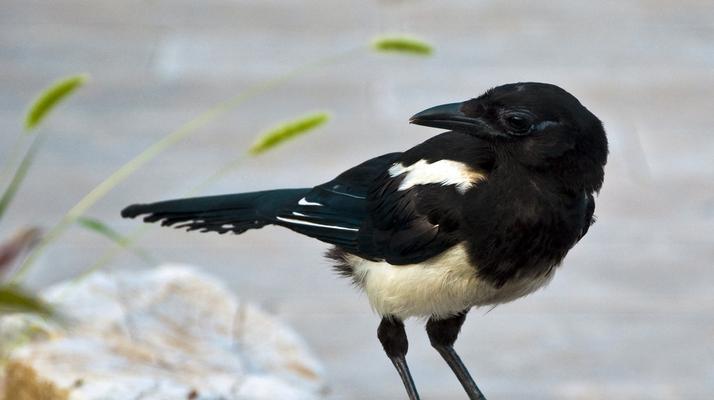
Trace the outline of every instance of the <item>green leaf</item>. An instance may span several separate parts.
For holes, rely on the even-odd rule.
[[[403,36],[380,36],[374,39],[372,43],[373,49],[379,52],[400,53],[412,55],[427,56],[431,55],[433,51],[433,47],[428,43],[419,39],[407,36]]]
[[[82,227],[100,234],[121,245],[125,244],[127,240],[119,233],[102,222],[97,219],[89,217],[81,217],[77,219],[76,223]]]
[[[30,131],[38,125],[54,107],[81,86],[88,80],[88,75],[82,74],[64,78],[57,81],[47,88],[43,90],[32,104],[26,115],[25,122],[26,131]]]
[[[0,314],[6,313],[23,312],[29,312],[49,316],[53,314],[52,308],[42,300],[35,296],[26,292],[17,286],[15,285],[4,285],[0,287]]]
[[[260,136],[249,150],[249,154],[257,155],[269,150],[281,144],[286,141],[293,139],[300,135],[304,134],[326,123],[330,118],[329,114],[324,112],[316,112],[307,114],[288,122],[284,122]]]
[[[131,246],[132,242],[131,238],[124,236],[101,221],[95,218],[81,216],[75,221],[79,226],[99,234],[114,242],[123,248],[127,248]],[[134,250],[136,254],[146,262],[153,265],[156,264],[156,260],[146,251],[140,248],[135,247]]]

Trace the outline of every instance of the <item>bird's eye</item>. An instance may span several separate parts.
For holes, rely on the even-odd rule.
[[[531,118],[527,115],[519,113],[512,113],[504,116],[503,120],[507,128],[511,133],[520,135],[528,133],[531,129],[533,124]]]

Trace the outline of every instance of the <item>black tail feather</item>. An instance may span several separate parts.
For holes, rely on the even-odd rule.
[[[215,232],[222,234],[227,232],[242,233],[249,229],[256,229],[275,222],[275,214],[285,203],[296,202],[310,189],[285,189],[278,190],[192,198],[165,201],[147,204],[136,204],[125,208],[120,214],[125,218],[134,218],[142,215],[146,215],[143,220],[147,222],[161,222],[161,226],[172,226],[176,228],[184,228],[188,231]]]

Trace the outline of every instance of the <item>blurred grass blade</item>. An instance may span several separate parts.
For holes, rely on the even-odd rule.
[[[131,239],[121,234],[96,218],[86,217],[79,217],[76,222],[79,226],[99,234],[107,238],[123,248],[129,247],[132,243]],[[156,260],[145,250],[138,247],[133,247],[134,252],[147,263],[153,265],[157,264]]]
[[[68,96],[85,83],[88,79],[88,75],[82,74],[64,78],[59,80],[41,92],[28,111],[25,120],[25,127],[27,131],[34,129],[46,116],[52,109]]]
[[[283,123],[263,134],[258,138],[253,146],[249,149],[249,153],[253,155],[257,155],[269,150],[289,140],[293,139],[314,129],[326,123],[330,117],[328,113],[322,112],[310,113],[290,121]]]
[[[48,316],[53,314],[51,307],[43,301],[37,297],[24,291],[15,285],[4,285],[0,287],[0,314],[18,312],[29,312]]]
[[[22,154],[22,150],[24,142],[23,139],[23,135],[18,135],[14,141],[13,145],[8,146],[8,149],[6,153],[1,156],[5,158],[2,163],[3,165],[2,170],[0,170],[0,184],[4,184],[7,177],[11,175],[13,168],[18,162]]]
[[[0,198],[0,219],[1,219],[14,198],[29,170],[36,154],[44,140],[44,135],[37,135],[34,139],[14,174],[10,182]]]
[[[122,237],[122,235],[105,224],[97,219],[89,217],[81,217],[75,222],[82,227],[100,234],[121,245],[124,245],[126,242],[126,238]]]
[[[380,36],[374,39],[372,43],[373,49],[379,52],[396,53],[400,53],[412,55],[428,56],[432,54],[434,48],[428,43],[419,39],[407,36],[399,36]]]

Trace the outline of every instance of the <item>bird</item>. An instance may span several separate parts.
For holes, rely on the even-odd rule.
[[[498,85],[469,100],[429,108],[410,117],[409,123],[447,130],[403,152],[393,152],[372,158],[338,175],[335,179],[311,188],[292,188],[162,201],[128,206],[120,214],[127,219],[144,215],[142,220],[194,231],[239,234],[268,225],[280,226],[332,245],[326,254],[339,274],[350,279],[366,295],[373,310],[382,318],[376,335],[400,377],[410,400],[420,399],[406,360],[408,342],[403,320],[414,317],[425,319],[429,341],[455,374],[470,400],[486,398],[453,347],[469,310],[483,306],[492,307],[523,297],[547,285],[571,248],[580,241],[594,222],[595,198],[602,187],[609,146],[602,122],[570,93],[552,83],[522,82]]]

